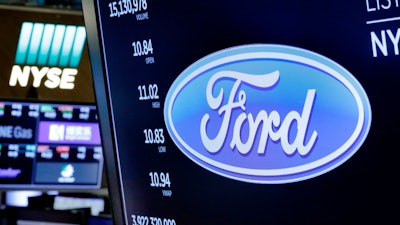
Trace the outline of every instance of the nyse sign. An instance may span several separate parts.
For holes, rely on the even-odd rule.
[[[86,38],[86,32],[84,26],[79,26],[55,24],[49,24],[25,22],[22,25],[15,58],[15,64],[12,69],[9,81],[9,86],[16,86],[27,87],[30,79],[32,76],[33,87],[37,88],[44,84],[47,88],[74,89],[74,85],[75,77],[78,73],[77,67],[79,66]]]
[[[22,87],[27,87],[30,76],[31,74],[33,78],[33,82],[32,86],[36,88],[40,87],[43,80],[45,86],[52,89],[58,87],[61,89],[73,89],[75,85],[74,86],[75,77],[79,70],[72,68],[64,68],[64,69],[56,67],[51,67],[53,68],[47,67],[39,68],[35,66],[29,67],[31,66],[24,66],[22,69],[19,65],[14,65],[10,78],[9,83],[10,86],[17,86],[18,83]],[[48,78],[44,81],[45,76]]]

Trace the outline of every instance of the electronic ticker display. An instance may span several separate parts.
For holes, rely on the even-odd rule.
[[[142,225],[149,224],[380,224],[396,220],[394,211],[390,203],[399,195],[395,187],[398,170],[395,166],[399,154],[397,150],[398,122],[395,107],[398,95],[399,72],[400,6],[398,1],[294,1],[183,1],[116,0],[112,1],[84,1],[83,7],[100,121],[115,219],[118,224]]]
[[[1,4],[0,9],[0,30],[3,35],[0,42],[0,190],[18,189],[54,190],[73,189],[100,189],[102,184],[103,158],[100,134],[87,49],[86,32],[81,11],[55,8],[30,7],[19,5],[9,5]]]
[[[64,104],[6,101],[0,101],[0,187],[11,189],[96,189],[100,187],[102,179],[103,158],[96,106],[87,104]]]

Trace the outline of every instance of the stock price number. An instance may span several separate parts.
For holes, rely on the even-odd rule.
[[[117,1],[113,1],[108,4],[108,5],[110,12],[110,17],[119,17],[128,14],[134,14],[142,11],[147,10],[148,4],[147,5],[147,0],[121,0]]]
[[[152,100],[159,99],[158,90],[158,85],[156,84],[151,84],[147,85],[140,85],[138,86],[139,96],[139,100]]]
[[[165,172],[151,172],[149,173],[150,181],[150,186],[158,188],[159,187],[163,188],[165,187],[169,188],[171,187],[171,183],[170,179],[169,174],[168,172],[164,173]]]
[[[150,39],[146,40],[138,41],[133,41],[132,43],[133,51],[133,55],[134,57],[145,56],[152,54],[153,54],[153,49],[152,40]]]
[[[165,140],[164,134],[163,133],[163,129],[161,128],[157,128],[155,129],[144,129],[143,132],[145,136],[145,144],[164,144]]]
[[[174,219],[161,218],[157,217],[152,217],[136,215],[131,215],[132,223],[132,225],[176,225],[176,223]]]

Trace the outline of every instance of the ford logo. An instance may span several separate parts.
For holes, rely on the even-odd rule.
[[[304,180],[323,174],[337,167],[353,156],[363,143],[369,131],[371,122],[371,110],[368,98],[360,83],[343,67],[322,55],[303,49],[280,45],[255,44],[234,47],[222,50],[209,55],[192,64],[179,75],[171,86],[166,97],[164,108],[164,117],[167,129],[173,141],[185,155],[200,166],[217,174],[236,180],[254,183],[286,183]]]

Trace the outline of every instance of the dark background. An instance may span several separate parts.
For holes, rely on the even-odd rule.
[[[370,33],[372,31],[379,35],[381,30],[390,29],[394,35],[400,25],[399,21],[367,25],[368,20],[399,16],[400,10],[393,4],[391,9],[367,13],[366,1],[297,1],[293,0],[277,1],[230,1],[226,0],[214,1],[148,1],[149,20],[137,21],[133,15],[125,15],[119,18],[110,18],[108,2],[99,1],[100,23],[104,51],[112,105],[107,105],[108,99],[97,99],[99,107],[112,107],[119,158],[127,219],[127,224],[132,224],[131,215],[151,216],[174,219],[177,224],[330,224],[384,224],[397,221],[395,209],[399,195],[397,182],[399,170],[396,166],[399,157],[398,136],[399,119],[396,107],[399,95],[400,69],[399,56],[394,54],[392,43],[387,36],[389,56],[379,54],[373,58]],[[203,169],[184,156],[167,135],[162,109],[165,96],[171,84],[182,71],[197,60],[215,51],[234,46],[253,43],[284,44],[311,50],[330,58],[344,67],[358,79],[368,95],[372,109],[372,124],[368,137],[356,154],[342,165],[332,171],[312,179],[288,184],[265,185],[245,183],[224,178]],[[144,144],[143,130],[149,128],[163,128],[166,142],[167,153],[161,154],[157,152],[157,146]],[[151,108],[151,101],[139,101],[137,86],[154,83],[158,85],[161,105],[160,109]],[[154,171],[170,173],[172,197],[163,197],[160,188],[150,187],[149,173]],[[146,65],[143,57],[132,57],[133,50],[131,42],[152,39],[155,63]],[[118,188],[119,174],[109,174],[117,163],[108,161],[110,188]],[[112,196],[114,204],[123,199],[119,196]],[[96,92],[106,92],[97,84]],[[105,120],[107,115],[100,113],[100,120]],[[110,148],[105,154],[114,154]],[[102,126],[103,130],[113,129]]]

